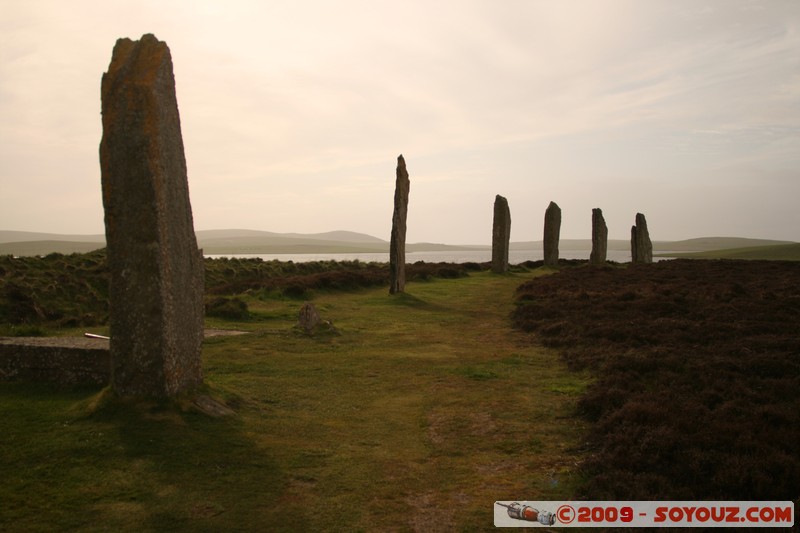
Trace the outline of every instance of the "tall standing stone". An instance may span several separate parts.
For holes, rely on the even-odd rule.
[[[607,248],[608,230],[602,212],[601,208],[594,208],[592,211],[592,248],[589,261],[591,265],[599,266],[605,264],[607,257]]]
[[[631,229],[631,247],[632,263],[652,263],[652,244],[650,238],[646,220],[644,214],[636,213],[635,224]]]
[[[405,255],[407,211],[410,187],[409,177],[403,156],[399,155],[396,172],[396,183],[390,245],[390,295],[404,291],[405,283]]]
[[[544,258],[544,266],[557,267],[559,256],[559,244],[561,220],[561,209],[556,203],[551,201],[545,213],[544,224],[543,246]]]
[[[100,155],[108,260],[110,272],[110,313],[112,374],[111,385],[116,394],[125,397],[161,397],[172,396],[201,384],[201,345],[203,337],[203,291],[204,269],[202,253],[197,246],[189,197],[187,173],[170,51],[166,44],[148,33],[139,41],[117,40],[108,70],[103,76],[101,89],[103,134],[100,146]]]
[[[496,194],[494,205],[492,243],[492,271],[496,273],[503,273],[508,270],[511,221],[510,210],[506,198]]]

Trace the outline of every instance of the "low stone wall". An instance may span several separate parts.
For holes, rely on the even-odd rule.
[[[56,383],[62,385],[88,384],[105,385],[109,383],[111,366],[110,362],[109,341],[102,339],[63,337],[49,338],[27,337],[0,337],[0,381],[18,380]]]
[[[86,384],[107,385],[110,381],[111,364],[109,346],[109,340],[83,337],[0,337],[0,381],[22,381],[49,382],[64,385]],[[232,336],[247,334],[243,331],[215,329],[204,329],[204,337]]]

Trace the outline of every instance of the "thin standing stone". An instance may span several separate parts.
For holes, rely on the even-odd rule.
[[[492,271],[496,273],[503,273],[508,271],[511,222],[510,209],[506,198],[496,194],[494,205],[493,216],[492,249]]]
[[[543,241],[544,263],[545,266],[554,267],[558,267],[559,251],[559,244],[561,220],[561,209],[556,203],[551,201],[545,213],[544,226],[544,237]]]
[[[590,265],[600,266],[606,263],[607,257],[607,247],[608,231],[607,226],[600,208],[594,208],[592,211],[592,248],[589,261]]]
[[[644,214],[636,213],[635,224],[631,229],[631,247],[632,263],[652,263],[652,243],[650,238],[646,220]]]
[[[410,187],[409,177],[403,156],[399,155],[396,172],[396,183],[390,245],[390,295],[404,291],[405,283],[405,255],[407,211]]]

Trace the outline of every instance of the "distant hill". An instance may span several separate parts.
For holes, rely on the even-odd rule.
[[[105,234],[87,235],[81,235],[59,234],[18,231],[0,230],[0,243],[28,242],[45,241],[61,242],[63,241],[101,243],[101,247],[105,245]]]
[[[53,253],[69,254],[74,253],[85,253],[105,247],[105,242],[90,242],[59,240],[35,240],[31,241],[0,243],[0,255],[27,256],[44,256]]]
[[[265,231],[236,229],[224,229],[222,230],[202,230],[196,232],[197,239],[201,243],[223,240],[249,239],[255,242],[257,238],[262,239],[262,243],[279,242],[289,239],[294,239],[324,241],[334,241],[352,243],[389,244],[387,241],[366,234],[349,231],[334,231],[311,234],[289,233],[278,233]]]
[[[275,254],[324,253],[364,253],[388,251],[389,245],[387,241],[365,234],[347,231],[334,231],[314,234],[280,233],[246,230],[205,230],[196,232],[198,244],[206,254]]]
[[[252,230],[234,229],[196,231],[198,244],[206,254],[313,253],[336,253],[381,252],[388,251],[389,242],[366,234],[348,231],[334,231],[314,234],[280,233]],[[36,255],[46,255],[50,253],[81,253],[105,247],[105,235],[67,235],[44,233],[9,231],[0,231],[0,254],[21,256]]]
[[[313,234],[283,233],[241,229],[197,230],[198,243],[206,255],[253,254],[349,253],[388,253],[389,242],[371,235],[349,231],[333,231]],[[105,246],[105,235],[68,235],[0,230],[0,255],[46,255],[50,253],[83,253]],[[705,237],[680,241],[657,241],[653,243],[655,252],[700,252],[715,250],[783,245],[793,243],[785,241],[728,237]],[[439,243],[410,243],[406,245],[407,252],[430,251],[463,251],[492,249],[490,245],[451,245]],[[590,239],[562,239],[558,245],[563,251],[591,249]],[[510,250],[542,250],[542,241],[510,242]],[[630,250],[630,241],[610,239],[608,243],[608,250]]]
[[[792,244],[792,241],[785,241],[731,237],[703,237],[677,241],[653,241],[653,251],[676,252],[687,252],[717,250],[737,248],[768,246],[788,244]],[[592,245],[590,239],[561,239],[559,243],[559,249],[564,251],[575,250],[590,250]],[[510,250],[542,250],[544,241],[537,241],[510,242]],[[608,250],[622,251],[630,250],[630,240],[608,239]]]
[[[731,249],[781,245],[788,244],[795,244],[791,241],[785,241],[761,239],[756,239],[732,237],[702,237],[678,241],[673,241],[653,242],[654,250],[676,252],[687,252]]]
[[[388,246],[389,242],[385,240],[366,234],[349,231],[338,230],[323,233],[311,234],[286,233],[281,235],[288,238],[303,238],[332,241],[351,242],[376,243],[385,244]]]
[[[660,256],[667,257],[705,259],[735,259],[766,260],[787,260],[796,261],[800,260],[800,243],[764,246],[759,246],[697,252],[669,254],[659,254]]]

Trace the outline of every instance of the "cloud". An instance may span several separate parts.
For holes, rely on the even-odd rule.
[[[408,229],[419,239],[474,243],[486,222],[471,216],[498,193],[506,193],[524,232],[536,239],[541,223],[536,205],[552,200],[581,209],[603,200],[606,216],[645,208],[656,195],[665,204],[696,188],[704,193],[733,173],[754,184],[765,174],[784,184],[798,160],[796,124],[800,123],[800,9],[795,2],[778,1],[768,4],[731,0],[710,2],[613,0],[600,2],[456,1],[391,3],[383,1],[225,2],[99,2],[80,0],[68,4],[44,1],[10,4],[0,24],[5,44],[0,50],[0,178],[5,193],[0,206],[0,228],[96,232],[102,229],[97,148],[100,139],[99,84],[116,38],[151,32],[168,43],[172,51],[196,223],[204,227],[247,226],[267,230],[318,231],[341,228],[368,232],[385,227],[396,155],[405,153],[412,175],[412,214]],[[762,194],[761,203],[780,205],[788,184]],[[582,236],[586,224],[565,219],[564,235]],[[437,224],[442,211],[463,223]],[[296,220],[299,208],[313,214]],[[707,206],[723,214],[727,205]],[[764,236],[775,229],[763,223]],[[59,190],[59,198],[41,191]]]

